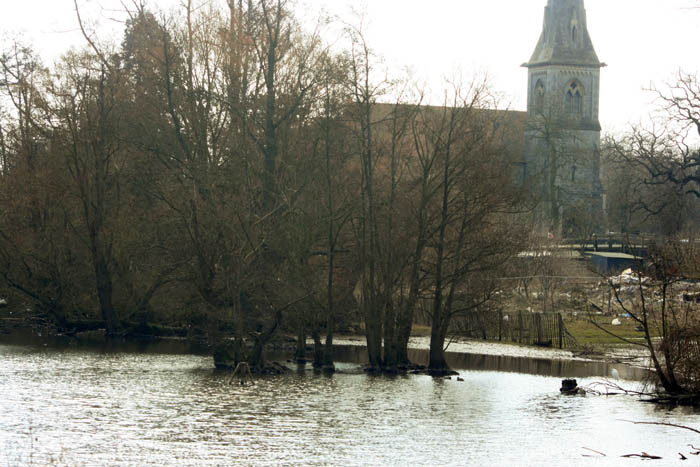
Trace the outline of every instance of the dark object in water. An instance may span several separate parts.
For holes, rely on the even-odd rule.
[[[238,377],[241,387],[249,383],[254,384],[252,373],[249,366],[247,362],[239,362],[236,367],[231,377],[229,384],[233,383],[234,378]]]
[[[576,394],[578,391],[577,380],[575,379],[566,379],[562,380],[562,387],[560,388],[560,392],[564,394]]]
[[[631,458],[636,457],[644,459],[659,460],[663,459],[662,457],[654,455],[649,454],[645,452],[640,453],[642,454],[630,454],[621,456],[621,457],[626,458]]]

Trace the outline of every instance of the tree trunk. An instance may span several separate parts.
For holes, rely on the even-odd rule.
[[[314,353],[313,368],[322,368],[324,363],[324,357],[323,346],[321,340],[320,334],[318,330],[314,330],[312,333],[312,337],[314,342]]]
[[[277,196],[275,179],[276,163],[278,148],[275,119],[276,101],[276,73],[278,58],[278,51],[280,28],[282,17],[281,3],[278,3],[272,18],[263,5],[267,28],[268,39],[265,74],[266,96],[264,137],[265,138],[264,157],[263,192],[263,206],[266,212],[271,211],[275,205]]]
[[[450,371],[446,362],[444,350],[447,331],[446,327],[438,320],[432,327],[431,332],[431,337],[429,355],[429,360],[428,371],[438,373]]]
[[[323,353],[323,361],[322,370],[327,373],[331,373],[335,372],[335,369],[333,353],[333,331],[331,330],[327,332],[325,345]]]
[[[265,367],[264,354],[264,343],[262,338],[256,337],[254,340],[253,347],[250,354],[248,363],[250,368],[261,370]]]
[[[113,305],[112,296],[113,291],[111,275],[105,259],[97,246],[93,244],[92,251],[95,274],[96,282],[96,290],[100,306],[100,310],[106,326],[106,332],[107,336],[113,336],[118,334],[121,328],[121,324]]]
[[[388,298],[386,303],[385,310],[384,335],[384,357],[383,361],[384,365],[384,369],[386,372],[393,373],[397,371],[396,344],[396,324],[395,311],[392,299]]]
[[[438,372],[448,369],[444,358],[444,344],[446,333],[446,327],[444,326],[445,312],[443,300],[444,289],[445,285],[443,275],[443,268],[445,264],[446,234],[448,221],[448,204],[450,189],[450,171],[449,146],[445,154],[445,161],[443,172],[441,210],[441,217],[438,231],[439,233],[436,252],[435,274],[433,304],[431,328],[430,355],[428,371],[433,372]]]
[[[399,317],[397,322],[396,351],[396,362],[400,365],[410,365],[411,363],[408,357],[408,344],[411,334],[415,311],[418,301],[418,297],[420,290],[420,267],[426,242],[427,235],[426,228],[426,212],[428,200],[428,174],[424,172],[422,183],[421,200],[418,223],[418,236],[415,249],[412,260],[409,295],[404,305],[399,312]]]
[[[395,351],[396,364],[400,366],[412,364],[411,363],[408,356],[408,345],[412,330],[413,319],[415,304],[408,302],[400,311],[397,326],[396,344]]]
[[[306,363],[306,336],[305,329],[302,321],[297,325],[297,338],[296,345],[295,358],[296,362],[302,364]]]
[[[380,371],[382,367],[381,348],[381,321],[379,318],[379,312],[376,308],[376,300],[372,300],[371,304],[365,304],[365,331],[367,343],[369,366],[369,371]],[[369,294],[374,292],[368,288]]]
[[[326,155],[326,169],[328,185],[328,198],[330,219],[328,232],[329,252],[329,257],[327,281],[326,334],[325,348],[323,354],[323,363],[322,367],[325,372],[331,373],[335,371],[333,352],[333,339],[335,324],[335,309],[334,290],[335,268],[335,241],[333,215],[333,209],[332,205],[333,201],[330,173],[330,156],[327,150]],[[327,141],[330,139],[328,133],[326,135]]]
[[[251,368],[264,369],[265,367],[264,350],[265,345],[273,338],[277,330],[282,323],[282,309],[277,309],[274,313],[274,321],[271,323],[269,328],[253,335],[254,343],[251,355],[248,363]]]
[[[326,331],[326,340],[322,358],[322,370],[329,373],[335,372],[334,358],[333,353],[333,340],[335,324],[335,310],[333,292],[334,294],[334,270],[335,266],[334,257],[335,253],[332,241],[329,262],[329,271],[327,289],[327,308]],[[332,233],[332,223],[330,232]]]

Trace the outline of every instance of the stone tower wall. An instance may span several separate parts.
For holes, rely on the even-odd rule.
[[[600,71],[604,64],[598,60],[587,29],[586,15],[582,0],[549,0],[545,10],[545,19],[542,34],[530,61],[524,65],[528,70],[528,113],[525,136],[525,165],[529,180],[542,199],[541,224],[555,226],[565,235],[582,235],[581,230],[598,231],[603,229],[602,192],[600,180],[600,125],[599,121]]]

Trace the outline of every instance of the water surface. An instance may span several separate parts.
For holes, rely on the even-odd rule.
[[[667,427],[634,425],[620,420],[659,421],[700,426],[700,416],[689,410],[668,411],[624,397],[569,397],[558,395],[560,377],[517,373],[512,371],[460,370],[464,382],[419,376],[377,377],[354,373],[355,363],[338,365],[349,373],[329,377],[302,370],[285,377],[258,378],[254,386],[229,385],[230,373],[215,371],[209,356],[173,353],[167,348],[155,349],[83,348],[0,344],[0,465],[211,465],[451,465],[596,466],[647,465],[644,461],[620,459],[620,455],[644,451],[663,456],[665,465],[682,465],[676,452],[688,452],[687,444],[700,445],[700,435]],[[583,457],[583,446],[606,453],[609,457]]]

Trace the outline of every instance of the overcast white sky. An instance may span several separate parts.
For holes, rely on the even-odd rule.
[[[433,88],[441,87],[444,76],[453,76],[457,71],[467,77],[476,72],[488,72],[494,89],[504,95],[511,108],[525,110],[527,73],[520,65],[528,60],[540,35],[546,0],[379,0],[360,1],[334,0],[301,0],[300,14],[305,18],[315,18],[320,8],[351,22],[350,7],[366,10],[367,34],[370,44],[397,72],[407,67]],[[603,70],[601,86],[601,123],[607,132],[623,131],[629,122],[635,123],[646,118],[653,110],[653,95],[642,90],[653,84],[662,87],[680,69],[695,73],[699,71],[700,63],[697,47],[700,39],[700,9],[690,8],[700,4],[698,0],[585,0],[589,29],[599,58],[610,66]],[[78,32],[72,0],[5,0],[0,18],[0,30],[9,38],[21,30],[49,62],[72,45],[83,44]],[[78,0],[84,15],[99,24],[100,30],[118,37],[119,24],[109,18],[119,17],[120,0]],[[176,7],[181,0],[150,0],[149,5],[161,5],[167,9]]]

